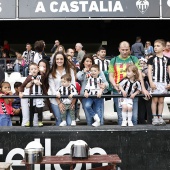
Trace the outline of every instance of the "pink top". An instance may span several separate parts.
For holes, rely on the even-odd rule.
[[[9,114],[13,115],[12,102],[11,102],[8,104],[7,105],[4,99],[5,98],[0,98],[0,114],[6,114],[11,115]],[[0,94],[2,94],[1,92]]]
[[[170,57],[170,51],[168,52],[164,51],[163,54],[163,55],[168,57],[169,59]]]

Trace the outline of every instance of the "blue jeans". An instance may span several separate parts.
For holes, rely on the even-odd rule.
[[[104,106],[104,100],[101,98],[83,98],[82,101],[82,105],[85,113],[87,124],[88,125],[92,125],[93,121],[94,123],[93,119],[93,116],[97,113],[101,121],[101,124],[103,124],[103,120]]]
[[[14,69],[15,72],[20,72],[21,65],[17,64],[15,64]]]
[[[28,66],[27,64],[23,66],[22,76],[23,75],[25,77],[29,76],[28,75],[28,70],[29,64]]]
[[[53,111],[53,113],[56,119],[56,126],[59,126],[62,121],[61,116],[62,113],[61,113],[59,108],[58,105],[52,104],[51,102],[51,107]],[[71,117],[69,111],[69,109],[66,114],[66,122],[69,127],[71,124]]]
[[[12,126],[12,123],[10,115],[4,114],[0,114],[0,126]]]
[[[136,97],[135,99],[134,97],[133,104],[132,117],[132,121],[134,125],[137,125],[138,119],[138,98]],[[119,108],[118,103],[118,99],[116,96],[114,99],[114,103],[117,111],[118,121],[118,125],[121,125],[122,123],[122,108]],[[113,94],[119,94],[117,92],[113,92]]]

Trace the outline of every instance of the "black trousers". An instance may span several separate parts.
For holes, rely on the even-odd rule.
[[[147,100],[143,99],[143,97],[139,97],[138,102],[138,124],[152,124],[152,117],[151,102],[152,100],[151,99]],[[147,119],[147,123],[146,121]]]

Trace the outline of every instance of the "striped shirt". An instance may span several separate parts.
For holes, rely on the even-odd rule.
[[[35,95],[42,95],[43,91],[42,93],[42,89],[40,85],[39,86],[35,84],[33,84],[32,89],[32,94]],[[41,80],[41,75],[36,75],[38,76],[33,77],[35,76],[32,76],[32,80],[36,79],[37,80]]]
[[[89,76],[88,81],[86,85],[85,90],[87,90],[90,95],[97,95],[98,91],[100,90],[100,86],[99,85],[103,82],[101,77],[100,76],[97,78],[90,77]]]
[[[110,60],[105,59],[103,60],[102,60],[98,58],[96,59],[94,60],[96,61],[94,61],[96,65],[97,63],[98,67],[99,65],[100,71],[107,71],[109,68]]]
[[[122,87],[127,94],[128,95],[130,95],[134,93],[138,90],[141,91],[141,85],[139,81],[131,82],[129,79],[125,78],[124,79],[120,81],[119,85],[122,86]]]
[[[35,51],[31,51],[33,50],[29,51],[24,51],[23,53],[23,57],[27,65],[28,65],[33,62],[34,57],[35,53]]]
[[[150,58],[149,59],[147,63],[148,65],[152,65],[152,78],[154,82],[167,83],[168,81],[168,77],[169,79],[168,75],[167,68],[170,64],[170,59],[168,57],[164,56],[162,58],[155,56],[154,56]]]
[[[75,86],[72,84],[71,85],[67,87],[62,86],[61,85],[57,91],[58,92],[62,95],[68,95],[73,94],[74,95],[78,95],[78,93]],[[72,100],[69,98],[62,98],[60,99],[63,104],[71,104]]]

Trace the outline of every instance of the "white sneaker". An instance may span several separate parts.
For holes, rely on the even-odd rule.
[[[66,126],[66,121],[62,121],[59,126],[64,127],[62,126]]]
[[[100,126],[100,122],[95,121],[92,125],[92,126],[96,127]]]
[[[164,118],[160,117],[158,118],[159,124],[163,126],[164,125],[166,125],[166,122],[162,119]]]
[[[74,119],[71,123],[71,126],[76,126],[76,121]]]
[[[99,118],[98,114],[95,114],[93,118],[94,118],[95,121],[100,122],[100,118]]]
[[[160,124],[158,117],[154,117],[152,120],[152,125],[157,126],[161,125]]]
[[[124,127],[127,126],[127,121],[122,121],[122,125],[120,126]]]
[[[128,121],[128,126],[134,126],[132,122],[133,121]]]
[[[78,118],[76,118],[76,122],[79,122],[81,120]]]

